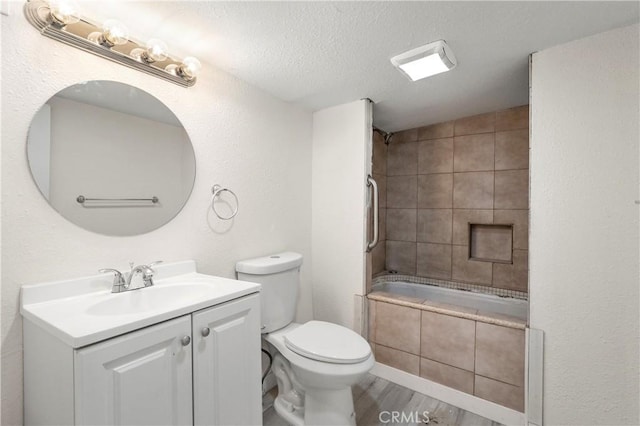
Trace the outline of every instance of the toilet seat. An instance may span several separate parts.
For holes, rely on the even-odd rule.
[[[342,364],[355,364],[367,360],[371,355],[370,346],[360,335],[345,327],[322,321],[309,321],[284,335],[284,342],[288,349],[306,358],[329,363]]]

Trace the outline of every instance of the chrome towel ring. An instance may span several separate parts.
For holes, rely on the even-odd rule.
[[[239,203],[238,198],[234,192],[227,188],[223,188],[221,185],[215,184],[212,188],[211,208],[218,218],[222,220],[229,220],[233,218],[237,215],[239,207]],[[232,212],[229,216],[223,216],[216,210],[215,205],[216,198],[220,196],[223,192],[227,192],[232,195],[235,200],[235,207]]]

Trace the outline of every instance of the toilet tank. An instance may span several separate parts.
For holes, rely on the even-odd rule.
[[[268,333],[284,327],[292,322],[295,315],[297,302],[299,279],[299,271],[303,260],[302,255],[292,252],[285,252],[276,254],[237,262],[236,267],[238,280],[253,282],[261,284],[261,307],[262,333]]]

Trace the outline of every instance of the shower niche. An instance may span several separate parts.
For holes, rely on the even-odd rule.
[[[513,250],[513,225],[491,224],[477,224],[469,223],[469,241],[468,243],[470,260],[511,264],[513,260],[512,254]]]

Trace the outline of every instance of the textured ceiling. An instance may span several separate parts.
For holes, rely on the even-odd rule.
[[[80,4],[81,9],[95,19],[115,18],[124,21],[131,29],[132,37],[142,40],[157,36],[168,42],[172,53],[179,56],[192,55],[284,100],[314,110],[369,97],[375,102],[374,119],[376,125],[388,131],[409,128],[528,103],[528,55],[532,52],[639,21],[639,2],[293,2],[164,2],[88,1]],[[390,65],[389,57],[438,39],[445,39],[458,58],[458,66],[452,71],[413,84]]]

